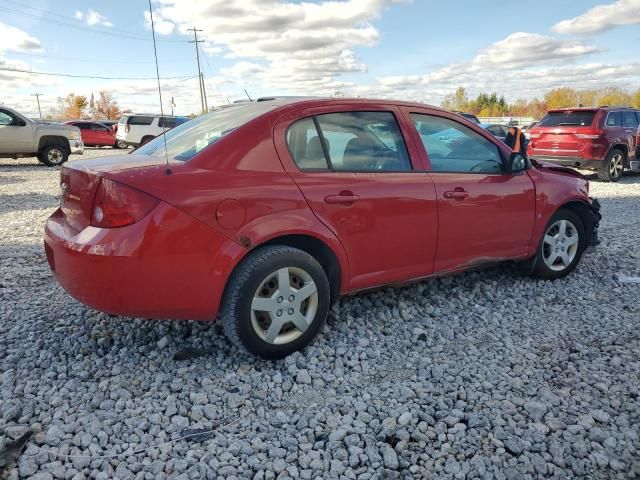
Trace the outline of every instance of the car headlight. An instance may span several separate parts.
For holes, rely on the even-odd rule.
[[[72,140],[80,140],[81,136],[79,131],[73,131],[69,133],[68,138]]]

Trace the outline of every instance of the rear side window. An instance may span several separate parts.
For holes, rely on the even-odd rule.
[[[159,119],[158,126],[162,128],[174,128],[178,123],[176,118],[174,117],[160,117]]]
[[[107,126],[106,128],[105,126],[100,124],[94,123],[95,124],[90,124],[90,127],[88,127],[92,130],[99,131],[103,131],[107,130]]]
[[[621,116],[621,112],[610,112],[607,116],[606,123],[606,127],[620,127],[622,124]]]
[[[411,165],[406,147],[394,115],[390,112],[342,112],[316,116],[318,126],[328,152],[330,166],[335,171],[361,172],[392,171],[411,171]]]
[[[301,170],[327,170],[329,167],[319,135],[314,122],[312,118],[306,118],[296,122],[289,127],[286,138],[289,150],[295,162]]]
[[[90,129],[90,125],[86,123],[74,123],[76,124],[72,124],[77,127],[81,130],[88,130]]]
[[[548,112],[543,119],[535,126],[540,127],[549,127],[572,126],[591,126],[596,112],[594,111],[564,111],[560,112]]]
[[[343,112],[320,115],[314,118],[302,119],[291,125],[287,132],[287,144],[294,160],[301,170],[326,170],[356,172],[401,171],[411,171],[411,165],[406,147],[394,115],[390,112]]]
[[[133,117],[129,117],[128,124],[131,125],[150,125],[153,121],[154,117],[148,116],[131,116]]]
[[[626,112],[622,112],[622,125],[623,127],[632,128],[637,128],[638,126],[638,121],[633,111],[624,111]]]

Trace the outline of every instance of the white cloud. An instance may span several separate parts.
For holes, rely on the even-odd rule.
[[[625,25],[640,24],[640,0],[618,0],[611,4],[596,6],[581,15],[571,19],[567,19],[560,22],[553,26],[553,30],[560,33],[571,34],[590,34],[609,30],[615,27]]]
[[[158,33],[171,33],[175,27],[181,34],[192,35],[186,30],[194,25],[203,30],[199,37],[206,40],[205,49],[214,48],[215,53],[224,53],[225,58],[232,58],[239,61],[223,73],[235,78],[242,77],[242,71],[256,65],[245,81],[259,80],[272,89],[286,89],[295,92],[312,91],[317,94],[352,85],[337,78],[344,74],[366,71],[366,66],[357,61],[353,48],[363,46],[372,47],[379,42],[379,33],[372,23],[381,16],[384,8],[393,4],[410,2],[406,0],[322,0],[315,3],[307,2],[297,3],[281,0],[158,0],[154,15]],[[165,21],[168,25],[163,32],[160,27]],[[149,15],[147,11],[145,18],[147,24]]]
[[[159,34],[163,35],[167,35],[171,34],[174,30],[176,25],[172,22],[164,18],[158,13],[154,12],[153,18],[155,31]],[[145,11],[144,14],[145,23],[145,27],[149,29],[151,28],[151,16],[149,11]]]
[[[79,20],[84,21],[87,25],[92,26],[96,25],[108,27],[113,27],[113,23],[109,21],[107,17],[99,13],[92,9],[88,9],[86,13],[84,13],[81,11],[75,11],[75,18]]]
[[[40,41],[36,38],[17,28],[0,22],[0,52],[9,50],[16,51],[23,51],[38,52],[43,50]]]

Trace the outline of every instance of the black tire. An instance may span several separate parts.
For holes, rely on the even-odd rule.
[[[597,171],[598,180],[609,182],[617,182],[622,177],[626,161],[626,156],[624,152],[618,149],[612,149],[600,166]]]
[[[40,151],[38,155],[38,159],[45,165],[49,167],[60,166],[68,160],[69,153],[67,149],[57,144],[51,144],[43,147]]]
[[[543,279],[552,280],[565,277],[575,270],[586,248],[586,234],[584,225],[579,216],[572,211],[567,209],[559,209],[552,217],[546,226],[539,243],[534,266],[532,276]],[[546,244],[545,246],[545,237],[551,230],[554,225],[563,220],[568,221],[567,229],[570,223],[578,236],[577,247],[575,255],[568,265],[555,265],[553,269],[544,258],[550,259],[553,254],[553,248]],[[557,245],[562,250],[564,242]],[[559,254],[563,254],[565,250],[555,251]],[[564,247],[568,254],[569,247]]]
[[[225,333],[232,343],[241,350],[266,359],[273,360],[282,358],[307,346],[315,337],[325,323],[330,305],[330,286],[325,271],[315,258],[303,251],[292,247],[275,245],[261,248],[249,254],[234,271],[226,287],[220,314]],[[257,333],[254,323],[258,315],[252,313],[252,303],[259,287],[280,270],[285,268],[304,271],[315,284],[317,305],[315,315],[304,332],[294,328],[292,323],[277,331],[280,332],[288,328],[298,337],[287,343],[276,344],[268,342]],[[278,291],[282,290],[278,283]],[[278,302],[283,297],[278,297]]]
[[[146,136],[142,138],[140,143],[139,146],[145,145],[145,144],[149,142],[155,138],[154,136]]]
[[[113,147],[115,148],[113,149],[124,149],[128,148],[128,145],[125,141],[121,140],[116,140],[116,142]]]

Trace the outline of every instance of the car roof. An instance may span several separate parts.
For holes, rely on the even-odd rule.
[[[603,110],[607,111],[616,110],[639,110],[633,107],[623,106],[596,106],[594,107],[571,107],[557,108],[549,109],[548,112],[553,112],[576,111],[590,111]]]
[[[294,107],[308,107],[334,105],[349,105],[355,107],[361,107],[365,108],[374,105],[403,106],[421,108],[427,108],[448,113],[455,113],[439,107],[418,102],[390,99],[365,98],[331,97],[325,98],[301,97],[293,97],[289,98],[281,97],[271,100],[261,101],[260,104],[270,104],[275,106],[274,111]]]

